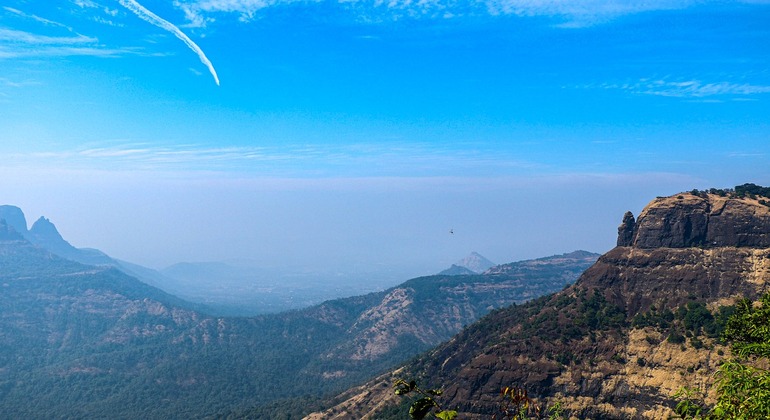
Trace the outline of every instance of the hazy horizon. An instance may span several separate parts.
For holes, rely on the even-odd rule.
[[[581,249],[601,253],[613,248],[624,211],[638,212],[653,198],[695,188],[730,187],[748,182],[770,185],[768,106],[770,95],[770,3],[749,0],[717,4],[678,0],[663,0],[634,5],[625,2],[492,0],[481,2],[375,2],[58,0],[50,2],[10,1],[0,8],[0,195],[3,203],[22,207],[30,224],[40,216],[48,217],[74,246],[100,249],[113,257],[159,269],[178,262],[243,260],[320,270],[410,267],[416,275],[433,274],[475,250],[498,264]]]

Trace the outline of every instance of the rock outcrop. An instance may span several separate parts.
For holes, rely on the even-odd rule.
[[[631,246],[648,249],[655,248],[679,248],[698,247],[702,248],[741,247],[766,248],[770,246],[770,208],[756,199],[710,194],[695,195],[690,193],[683,193],[675,196],[656,199],[641,212],[635,223],[631,214],[627,212],[619,229],[618,246]]]
[[[0,205],[0,219],[4,219],[10,227],[12,227],[17,233],[22,234],[26,234],[27,230],[27,224],[25,216],[21,209],[19,207],[8,205]]]
[[[634,233],[636,225],[635,219],[633,215],[629,210],[624,215],[621,224],[618,229],[618,235],[617,246],[632,246],[634,238]]]

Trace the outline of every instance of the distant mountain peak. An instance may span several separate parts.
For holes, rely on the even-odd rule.
[[[40,217],[32,226],[29,231],[27,237],[31,242],[41,246],[61,256],[70,257],[70,253],[77,252],[75,248],[61,236],[54,224],[48,219],[44,217]]]
[[[54,224],[48,219],[42,216],[32,225],[29,231],[30,234],[34,236],[45,238],[49,240],[63,241],[64,239],[58,231]]]
[[[27,231],[27,222],[24,214],[20,208],[12,205],[0,205],[0,219],[4,219],[11,228],[19,234],[24,235]]]
[[[467,268],[467,269],[476,273],[481,273],[492,267],[496,265],[496,264],[492,262],[477,252],[472,252],[466,257],[459,261],[454,264],[455,266]]]

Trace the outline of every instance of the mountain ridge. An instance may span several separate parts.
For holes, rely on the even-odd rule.
[[[343,389],[437,344],[492,309],[565,287],[560,265],[556,276],[542,271],[529,280],[504,274],[464,276],[430,276],[413,279],[386,291],[330,301],[302,310],[252,317],[215,317],[198,311],[188,303],[140,281],[111,266],[91,266],[63,258],[30,242],[0,219],[0,318],[0,400],[5,415],[16,418],[82,417],[111,418],[184,418],[228,415],[236,407],[246,408],[270,403],[282,398],[310,395],[316,398],[329,391]],[[593,261],[576,260],[572,266],[575,276]],[[422,322],[428,318],[436,326],[425,329]]]
[[[684,386],[696,386],[701,392],[708,393],[715,368],[730,350],[699,328],[690,330],[677,317],[708,308],[711,318],[740,296],[754,299],[767,290],[770,279],[770,250],[763,241],[770,235],[770,212],[763,198],[704,192],[690,192],[655,199],[642,210],[638,222],[627,212],[618,230],[618,246],[603,255],[572,285],[561,291],[526,303],[494,311],[443,344],[389,374],[342,394],[332,409],[308,415],[308,419],[374,418],[401,418],[405,412],[384,408],[399,402],[389,386],[394,378],[415,378],[426,387],[444,388],[442,406],[459,410],[461,418],[484,419],[498,410],[500,389],[507,386],[524,387],[532,397],[559,402],[569,417],[614,419],[671,417],[675,405],[674,392]],[[656,318],[669,313],[672,320],[657,324],[639,320]]]

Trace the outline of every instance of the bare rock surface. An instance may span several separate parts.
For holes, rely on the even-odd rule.
[[[640,248],[676,248],[699,247],[709,248],[728,247],[746,247],[765,248],[770,247],[770,207],[760,203],[758,199],[741,198],[711,194],[694,195],[688,192],[670,197],[659,198],[651,202],[640,214],[635,224],[628,224],[625,216],[618,239],[618,246],[632,246]],[[633,234],[629,232],[628,225],[633,225]]]

